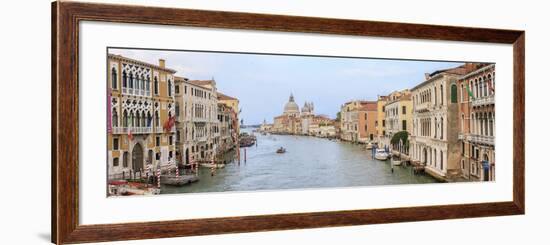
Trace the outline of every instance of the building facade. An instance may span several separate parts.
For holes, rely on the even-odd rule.
[[[450,69],[438,71],[426,76],[426,80],[415,87],[411,90],[413,102],[413,127],[412,134],[410,138],[410,155],[413,161],[417,161],[425,165],[425,171],[434,177],[441,180],[449,180],[460,176],[460,146],[458,143],[458,88],[457,82],[459,78],[474,69],[474,64],[465,64],[465,65]]]
[[[185,165],[189,164],[192,158],[201,161],[210,161],[213,157],[215,145],[219,142],[220,136],[218,113],[218,103],[216,85],[215,80],[191,80],[181,77],[175,77],[177,89],[176,98],[178,110],[178,115],[176,120],[178,157],[181,164]]]
[[[375,142],[377,143],[379,147],[385,147],[384,140],[384,138],[386,133],[385,108],[388,98],[387,96],[378,96],[377,103],[377,119],[375,122],[376,134],[376,138]]]
[[[405,131],[410,134],[412,131],[412,116],[413,112],[411,96],[411,92],[407,89],[406,90],[391,92],[387,97],[387,101],[385,105],[384,113],[385,117],[385,134],[383,140],[383,145],[391,145],[390,142],[393,136],[398,132]],[[401,153],[408,154],[408,149],[404,149],[403,147],[399,147]],[[392,148],[395,150],[395,147]]]
[[[165,67],[165,60],[160,59],[157,65],[148,63],[118,55],[108,54],[108,86],[109,90],[108,127],[108,167],[109,179],[120,178],[119,174],[143,174],[148,167],[154,169],[169,165],[175,164],[175,109],[174,76],[176,71]]]
[[[495,105],[494,101],[495,89],[495,64],[486,65],[467,74],[458,80],[459,94],[459,101],[460,105],[458,117],[460,128],[459,139],[461,143],[461,165],[462,173],[464,177],[471,180],[495,181],[495,144],[494,140],[495,128]]]
[[[374,141],[377,131],[376,126],[376,122],[378,118],[377,105],[377,101],[351,101],[344,104],[341,108],[340,113],[341,117],[340,124],[341,129],[340,138],[343,140],[356,143],[365,143]]]

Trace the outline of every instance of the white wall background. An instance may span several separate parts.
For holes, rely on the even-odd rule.
[[[526,132],[526,170],[527,188],[526,193],[527,215],[521,216],[499,217],[332,228],[193,237],[112,243],[117,244],[263,244],[302,243],[337,244],[364,244],[369,241],[373,244],[445,244],[544,243],[549,240],[545,234],[550,216],[547,176],[550,171],[550,162],[539,155],[546,150],[547,142],[544,137],[545,122],[542,117],[547,114],[547,100],[542,101],[550,87],[547,75],[547,58],[549,54],[550,32],[544,23],[550,21],[544,1],[534,2],[474,1],[466,0],[450,2],[444,1],[352,1],[342,0],[329,2],[278,0],[261,1],[245,0],[223,1],[206,0],[198,1],[167,1],[155,1],[157,5],[176,6],[188,8],[345,18],[499,28],[522,29],[527,30],[526,41]],[[0,125],[3,130],[0,143],[2,174],[0,212],[0,244],[48,244],[50,237],[50,18],[50,1],[43,0],[6,2],[0,11],[2,31],[0,58],[3,76],[0,80],[2,105]],[[145,0],[135,1],[125,0],[130,3],[147,3]]]

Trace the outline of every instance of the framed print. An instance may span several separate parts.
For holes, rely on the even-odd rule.
[[[241,13],[58,1],[52,5],[52,242],[61,244],[323,227],[524,214],[524,194],[524,65],[525,35],[524,31]]]

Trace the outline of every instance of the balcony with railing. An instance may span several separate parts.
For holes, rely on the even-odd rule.
[[[473,134],[471,134],[466,136],[466,139],[471,142],[481,144],[490,145],[494,145],[494,136],[489,136]]]
[[[429,103],[423,103],[415,105],[415,111],[419,112],[424,111],[428,111],[431,107],[432,105]]]
[[[127,134],[130,130],[132,133],[133,134],[148,134],[153,132],[152,127],[113,127],[113,131],[112,129],[113,134]]]
[[[122,90],[122,94],[125,95],[145,96],[149,96],[150,95],[150,91],[149,90],[145,90],[132,88],[123,87]]]
[[[494,105],[495,101],[494,98],[494,94],[491,95],[482,97],[473,99],[471,103],[473,107],[474,106],[493,105]]]

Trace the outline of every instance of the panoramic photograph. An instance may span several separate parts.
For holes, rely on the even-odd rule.
[[[269,54],[125,48],[107,48],[106,58],[107,128],[107,197],[120,196],[325,188],[495,181],[495,63],[413,60],[301,55],[297,54]]]

